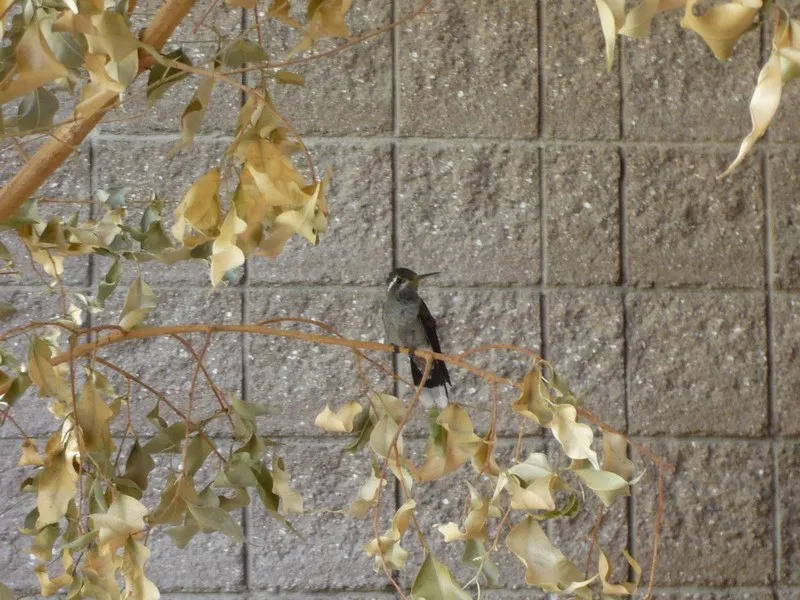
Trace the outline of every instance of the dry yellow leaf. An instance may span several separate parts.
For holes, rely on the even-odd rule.
[[[88,379],[84,384],[79,401],[76,406],[76,422],[79,427],[85,448],[90,452],[100,451],[108,457],[115,447],[112,441],[109,423],[114,413],[104,402],[97,391],[92,380]]]
[[[355,417],[362,412],[363,409],[360,403],[356,401],[351,401],[344,405],[334,413],[328,405],[316,416],[314,426],[327,432],[338,433],[350,433],[353,429]]]
[[[213,68],[209,75],[203,78],[198,87],[192,99],[184,110],[181,119],[181,140],[173,146],[169,153],[172,154],[183,148],[187,147],[192,143],[193,139],[204,119],[209,106],[212,92],[215,85],[216,81],[213,77]]]
[[[184,242],[184,235],[187,226],[208,235],[213,235],[216,231],[220,221],[220,210],[218,193],[220,182],[220,168],[212,168],[199,178],[189,189],[175,210],[175,222],[171,230],[174,237],[181,242]]]
[[[628,443],[622,435],[606,431],[603,431],[603,470],[615,473],[627,481],[633,477],[635,470],[634,463],[628,458],[627,453]]]
[[[52,351],[50,345],[40,338],[33,338],[29,346],[27,367],[31,380],[39,389],[39,396],[44,397],[51,397],[66,402],[71,402],[72,398],[69,387],[64,379],[59,376],[50,362]]]
[[[572,593],[581,598],[592,598],[587,586],[596,578],[582,580],[582,572],[552,544],[535,518],[528,515],[513,528],[507,537],[506,543],[509,549],[518,557],[525,567],[525,582],[549,592],[562,593]]]
[[[379,538],[370,540],[365,546],[365,550],[368,556],[374,557],[376,573],[383,569],[383,559],[389,568],[396,569],[403,569],[409,555],[408,551],[400,546],[400,542],[408,527],[416,504],[415,500],[408,500],[398,509],[392,519],[391,526],[387,533]],[[381,554],[384,556],[382,561]]]
[[[3,84],[0,88],[0,105],[4,104],[15,98],[22,96],[58,78],[67,76],[67,68],[58,61],[45,41],[38,22],[34,21],[29,26],[18,43],[14,53],[16,78]]]
[[[99,530],[97,541],[100,548],[106,551],[114,552],[125,544],[128,538],[144,530],[145,526],[144,517],[150,512],[139,500],[121,493],[117,493],[114,498],[106,513],[93,513],[89,515],[95,528]]]
[[[634,581],[630,581],[622,583],[616,584],[610,582],[609,578],[611,571],[611,566],[610,561],[604,550],[600,549],[598,560],[598,574],[602,582],[603,594],[609,596],[632,596],[636,593],[642,572],[641,568],[626,550],[621,551],[634,572]]]
[[[237,245],[237,237],[246,230],[246,223],[237,217],[235,208],[231,208],[220,230],[219,236],[215,240],[212,246],[211,269],[211,282],[216,287],[222,280],[226,272],[244,264],[245,256],[243,252]]]
[[[577,412],[574,406],[567,404],[561,405],[552,405],[553,413],[553,419],[549,426],[554,436],[560,443],[566,455],[574,459],[588,459],[595,468],[599,470],[599,464],[596,452],[591,449],[593,438],[593,432],[587,424],[576,422]]]
[[[772,54],[760,72],[757,84],[750,102],[750,109],[752,125],[751,131],[743,140],[736,158],[719,177],[725,177],[741,164],[743,160],[755,144],[763,135],[777,111],[780,101],[783,86],[780,57],[777,50],[773,50]]]
[[[73,576],[69,573],[73,566],[72,554],[68,551],[64,551],[62,555],[62,561],[63,571],[58,575],[51,579],[47,571],[47,565],[39,565],[34,568],[34,572],[39,582],[41,592],[43,596],[50,596],[55,594],[61,589],[72,584]]]
[[[87,117],[102,109],[113,95],[122,93],[125,89],[124,85],[112,79],[105,70],[108,59],[104,56],[87,53],[85,55],[85,65],[90,77],[90,82],[83,85],[81,92],[81,101],[76,107],[76,114],[83,117]]]
[[[788,14],[783,16],[788,22],[788,26],[779,27],[775,35],[774,43],[777,48],[781,58],[782,80],[786,83],[800,76],[800,20],[788,18]]]
[[[386,486],[387,482],[377,476],[376,469],[373,468],[370,473],[370,477],[362,485],[359,490],[358,498],[353,503],[347,514],[359,518],[365,517],[376,502],[378,490]]]
[[[69,419],[64,424],[62,430],[54,433],[47,442],[45,465],[42,469],[37,488],[37,506],[39,514],[36,523],[37,529],[57,522],[67,513],[68,505],[76,497],[78,474],[73,461],[78,455],[71,423]]]
[[[763,4],[761,0],[734,0],[712,6],[702,15],[695,15],[694,10],[698,0],[688,0],[681,23],[682,27],[692,30],[700,35],[719,60],[726,60],[731,56],[734,45],[742,35],[750,28],[761,9]]]
[[[143,544],[130,538],[126,541],[121,570],[125,581],[125,598],[140,600],[159,600],[160,594],[156,585],[145,576],[144,566],[150,555],[150,550]]]
[[[37,449],[36,446],[35,440],[28,438],[22,443],[22,454],[18,463],[18,466],[40,466],[44,465],[44,461]]]
[[[595,0],[599,15],[606,48],[607,66],[609,73],[613,66],[617,33],[624,23],[625,17],[624,10],[625,0]]]

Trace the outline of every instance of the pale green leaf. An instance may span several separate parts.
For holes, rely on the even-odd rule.
[[[229,513],[218,507],[194,505],[187,503],[187,508],[200,526],[202,531],[207,532],[219,531],[228,536],[236,542],[244,542],[244,537],[241,527],[235,523]]]
[[[582,581],[582,573],[575,564],[570,561],[552,544],[535,518],[529,515],[517,524],[508,535],[506,542],[509,549],[518,557],[525,567],[525,582],[529,585],[536,586],[545,591],[559,593],[569,590],[581,597],[591,597],[586,587],[594,578]]]
[[[227,67],[237,67],[242,66],[248,63],[260,63],[268,61],[268,56],[265,50],[261,46],[250,40],[242,38],[238,38],[220,52],[219,59],[222,64]]]
[[[45,87],[40,87],[23,97],[19,103],[16,124],[17,132],[21,134],[49,129],[53,124],[54,117],[59,107],[59,102],[56,96]]]
[[[412,585],[411,594],[412,600],[472,600],[472,595],[461,587],[454,579],[447,566],[437,560],[435,556],[429,552],[426,557]]]
[[[604,471],[589,469],[579,469],[574,471],[586,484],[589,488],[593,490],[603,503],[607,507],[612,505],[618,496],[630,496],[629,485],[627,481],[615,473]]]
[[[567,404],[561,405],[551,405],[553,418],[549,426],[554,436],[560,443],[566,455],[574,459],[588,459],[595,468],[599,470],[599,465],[596,452],[591,449],[593,434],[590,426],[576,421],[577,411],[574,406]]]
[[[136,326],[157,304],[155,296],[151,289],[139,275],[132,283],[127,292],[122,311],[122,316],[119,324],[124,330],[129,330]]]
[[[175,67],[167,66],[157,62],[151,68],[148,77],[148,81],[146,94],[148,102],[148,106],[151,107],[162,97],[171,86],[188,76],[188,72]],[[164,58],[173,61],[190,66],[193,64],[190,59],[181,48],[169,52],[164,54]]]

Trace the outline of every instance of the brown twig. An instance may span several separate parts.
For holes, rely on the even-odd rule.
[[[162,402],[170,408],[180,419],[187,420],[186,414],[175,406],[172,402],[167,399],[166,395],[151,386],[138,377],[130,373],[121,367],[107,360],[96,356],[95,360],[99,363],[117,372],[128,380],[133,382],[152,394],[158,401]],[[225,458],[202,430],[198,432],[211,446],[217,456],[222,460],[226,460]],[[190,427],[197,428],[197,424],[189,420]]]
[[[658,469],[657,482],[657,509],[653,534],[652,553],[652,557],[650,567],[650,572],[647,592],[645,596],[645,600],[649,600],[652,596],[652,591],[655,584],[659,542],[662,524],[664,496],[664,478],[662,469]]]
[[[199,369],[203,374],[208,384],[216,398],[221,410],[227,417],[232,428],[234,425],[233,420],[229,412],[229,407],[222,392],[213,380],[213,379],[203,364],[201,359],[188,341],[184,340],[180,335],[174,334],[171,336],[182,344],[193,357]],[[208,331],[206,335],[210,336],[212,332]]]
[[[599,533],[605,513],[605,506],[602,503],[598,508],[598,513],[594,525],[590,534],[590,545],[587,554],[585,566],[585,576],[588,580],[590,570],[592,555],[594,548],[597,544]]]
[[[256,70],[269,69],[282,69],[296,66],[333,55],[385,33],[414,19],[427,9],[433,2],[433,0],[425,0],[419,7],[404,17],[361,36],[354,37],[344,43],[322,52],[308,56],[281,62],[257,64],[249,67],[243,67],[229,70],[224,72],[225,75],[237,74]]]

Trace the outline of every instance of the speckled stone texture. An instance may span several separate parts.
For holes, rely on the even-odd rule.
[[[537,29],[537,3],[526,0],[508,0],[504,2],[469,1],[455,4],[446,0],[435,0],[427,14],[401,27],[399,31],[398,68],[400,87],[400,132],[403,136],[533,138],[538,134],[538,89],[536,71],[538,48],[534,42]],[[408,0],[398,0],[402,15],[417,5]]]
[[[682,149],[654,150],[637,148],[627,152],[627,173],[626,182],[629,266],[631,282],[643,286],[697,286],[727,288],[764,288],[764,207],[761,172],[756,161],[750,161],[733,176],[721,181],[715,179],[730,159],[717,153]]]
[[[774,580],[773,542],[774,510],[772,494],[773,460],[769,443],[740,441],[649,441],[649,446],[663,458],[675,465],[675,472],[665,479],[663,530],[659,548],[657,582],[663,586],[729,587],[770,585]],[[657,508],[655,473],[651,468],[635,492],[636,536],[637,553],[644,565],[650,560],[654,520]],[[724,554],[725,560],[719,560],[720,553]]]
[[[204,260],[178,266],[128,262],[105,312],[91,315],[90,325],[116,324],[127,287],[139,271],[161,303],[146,318],[147,325],[198,323],[243,324],[290,317],[322,320],[350,339],[383,341],[380,311],[387,273],[396,266],[441,273],[423,282],[420,291],[437,320],[444,353],[456,354],[489,344],[515,344],[545,354],[591,412],[675,466],[666,476],[661,543],[653,598],[660,600],[800,600],[799,453],[800,415],[800,139],[798,82],[787,84],[774,126],[735,173],[718,180],[750,127],[749,100],[770,40],[760,29],[747,34],[727,62],[717,62],[701,38],[681,28],[679,12],[656,17],[650,39],[619,39],[610,74],[595,2],[551,0],[433,0],[421,17],[320,60],[287,55],[301,34],[267,21],[268,1],[253,10],[201,0],[170,40],[170,49],[181,45],[199,67],[217,52],[217,31],[256,39],[256,15],[270,62],[299,59],[286,68],[305,77],[305,87],[266,82],[271,98],[308,145],[318,177],[331,167],[329,230],[315,247],[293,239],[276,261],[252,256],[235,284],[213,292]],[[351,504],[370,468],[364,454],[343,453],[346,437],[322,432],[312,424],[321,409],[364,398],[364,387],[392,392],[391,379],[368,364],[362,382],[352,352],[279,337],[218,334],[203,362],[227,398],[237,396],[268,410],[258,421],[260,431],[280,444],[267,450],[284,458],[293,486],[304,494],[311,515],[291,518],[303,540],[269,517],[259,503],[234,515],[246,531],[246,545],[219,535],[201,535],[180,552],[162,532],[151,533],[151,574],[167,600],[387,600],[399,597],[362,551],[373,525],[331,512]],[[40,214],[100,215],[102,208],[88,202],[93,191],[126,185],[130,217],[137,220],[155,192],[164,203],[165,226],[190,185],[209,168],[230,164],[225,155],[244,96],[236,86],[217,85],[193,146],[173,155],[183,111],[200,81],[194,76],[177,83],[149,110],[142,80],[123,94],[122,104],[38,192]],[[38,591],[18,525],[35,500],[17,491],[27,472],[16,467],[22,433],[8,423],[0,429],[0,579],[20,594]],[[616,581],[628,575],[619,551],[632,550],[648,578],[657,502],[655,465],[634,453],[640,483],[604,515],[598,542],[611,553]],[[194,360],[176,339],[111,344],[98,355],[116,361],[182,406],[188,402]],[[0,299],[18,310],[0,325],[0,335],[33,320],[48,320],[61,309],[58,289],[45,289],[19,240],[0,232],[15,257],[19,279],[0,274]],[[434,525],[461,517],[467,467],[438,483],[415,485],[419,523],[462,584],[470,580],[457,544],[445,545]],[[512,459],[521,430],[522,453],[544,450],[560,468],[567,464],[551,434],[509,410],[519,391],[500,386],[494,418],[500,456]],[[494,407],[490,384],[452,365],[450,399],[467,409],[479,434],[489,430]],[[572,521],[544,525],[549,538],[583,569],[598,504],[586,489],[584,511]],[[408,15],[426,0],[355,0],[346,22],[360,36]],[[523,566],[499,541],[502,588],[480,590],[484,600],[545,599],[522,584]],[[11,413],[42,446],[55,423],[45,401],[29,391]],[[64,279],[74,293],[93,293],[112,262],[106,257],[68,259]],[[504,349],[468,355],[469,362],[518,381],[530,360]],[[130,412],[139,433],[149,436],[153,396],[133,385]],[[404,444],[417,459],[430,429],[422,410],[407,425]],[[218,409],[216,396],[200,376],[191,410],[196,417]],[[11,143],[0,148],[0,187],[10,179],[22,159]],[[410,568],[397,576],[407,591],[423,558],[419,540],[409,531]],[[393,481],[385,490],[381,531],[402,499]],[[139,0],[132,22],[143,27],[161,2]],[[209,429],[226,452],[232,441],[224,420]],[[7,341],[13,355],[25,359],[29,338],[22,334]],[[274,321],[273,326],[319,334],[315,325]],[[392,355],[370,351],[369,356],[390,370]],[[407,357],[396,359],[399,375],[410,379]],[[227,203],[235,177],[226,176],[222,203]],[[400,383],[394,390],[407,401],[412,390]],[[308,2],[295,0],[293,14],[303,15]],[[171,423],[179,418],[164,405],[160,414]],[[323,51],[348,42],[339,38],[322,44]],[[203,335],[184,336],[200,351]],[[296,167],[310,175],[302,152]],[[257,84],[256,73],[235,80]]]
[[[708,295],[697,293],[636,294],[628,299],[631,388],[630,407],[632,432],[647,434],[655,433],[759,436],[766,432],[768,416],[767,381],[767,365],[765,352],[765,312],[763,299],[757,295]]]
[[[441,270],[437,284],[515,283],[537,283],[540,277],[540,253],[539,158],[536,149],[503,144],[444,144],[440,146],[414,143],[400,146],[400,191],[397,208],[398,232],[398,264],[411,265],[419,272]]]

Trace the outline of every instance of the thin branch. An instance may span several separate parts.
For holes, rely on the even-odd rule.
[[[312,55],[286,61],[274,63],[265,63],[229,70],[224,72],[225,75],[237,74],[256,70],[269,69],[282,69],[296,66],[331,56],[373,38],[381,35],[414,19],[427,9],[433,2],[433,0],[426,0],[419,7],[404,17],[361,36],[355,37],[342,44],[325,51]]]

